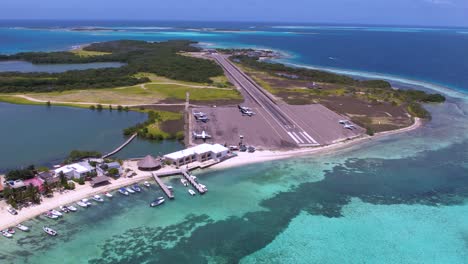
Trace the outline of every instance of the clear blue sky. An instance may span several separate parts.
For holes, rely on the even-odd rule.
[[[103,20],[188,20],[215,21],[244,21],[334,23],[385,24],[454,26],[468,26],[468,0],[320,0],[220,0],[78,0],[0,0],[0,19],[70,19]]]

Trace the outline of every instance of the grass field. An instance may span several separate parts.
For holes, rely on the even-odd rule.
[[[190,93],[190,99],[199,103],[208,102],[212,103],[217,100],[229,101],[230,100],[241,100],[242,98],[240,94],[237,90],[229,88],[221,88],[210,86],[200,86],[200,84],[194,84],[186,82],[180,82],[167,79],[156,76],[152,76],[152,83],[133,86],[105,89],[69,90],[69,91],[43,93],[28,93],[20,95],[43,101],[60,102],[66,105],[73,105],[73,103],[85,103],[123,105],[131,105],[152,104],[164,101],[169,101],[172,103],[181,103],[185,102],[186,91]],[[17,97],[12,94],[0,94],[0,101],[22,104],[44,104],[28,100],[25,98]]]
[[[77,49],[74,49],[69,51],[79,56],[83,57],[98,56],[112,54],[107,52],[88,51],[86,51],[81,48]]]

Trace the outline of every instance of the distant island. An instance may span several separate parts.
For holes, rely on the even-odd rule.
[[[69,64],[103,62],[120,62],[126,65],[116,68],[109,68],[78,70],[55,73],[33,72],[29,73],[11,72],[0,72],[0,101],[16,103],[56,105],[64,105],[89,108],[93,110],[144,111],[148,112],[148,121],[125,130],[125,134],[139,133],[141,137],[152,139],[178,138],[183,140],[183,105],[186,99],[186,94],[190,93],[190,103],[201,105],[229,105],[238,104],[243,101],[241,94],[225,76],[222,67],[202,54],[213,52],[229,55],[231,60],[238,65],[261,86],[275,97],[289,104],[300,105],[319,103],[334,111],[350,117],[352,121],[367,129],[368,134],[410,126],[414,117],[430,119],[430,113],[423,108],[421,103],[436,103],[445,101],[445,97],[439,94],[428,94],[422,91],[395,89],[385,80],[357,80],[350,77],[323,71],[292,67],[269,61],[280,56],[277,52],[265,50],[245,49],[229,49],[207,50],[194,46],[196,42],[185,40],[158,42],[151,42],[128,40],[120,40],[91,44],[70,51],[52,52],[26,52],[9,55],[0,55],[0,62],[16,60],[26,61],[36,64]]]

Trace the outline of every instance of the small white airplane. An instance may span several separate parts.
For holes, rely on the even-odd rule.
[[[206,113],[200,112],[194,112],[193,115],[196,116],[206,116]]]
[[[344,128],[349,129],[351,130],[355,128],[355,126],[351,124],[348,124],[344,125]]]
[[[349,120],[339,120],[338,122],[341,124],[345,124],[349,123]]]
[[[211,137],[211,135],[210,135],[204,131],[201,132],[203,133],[199,133],[193,132],[193,137],[196,139],[204,139],[202,140],[210,139]]]
[[[246,115],[250,117],[254,115],[255,115],[255,113],[249,110],[244,110],[246,111],[241,111],[242,113],[242,115]]]
[[[239,105],[238,106],[239,110],[242,111],[250,111],[252,110],[248,107],[243,106]]]

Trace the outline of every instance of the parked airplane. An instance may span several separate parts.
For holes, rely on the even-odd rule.
[[[210,135],[204,131],[201,132],[203,133],[199,133],[193,132],[193,137],[196,139],[204,139],[202,140],[210,139],[211,137],[211,135]]]
[[[238,104],[238,108],[242,114],[242,115],[253,116],[255,113],[252,111],[251,110],[249,107],[246,107],[239,105]]]
[[[241,111],[249,111],[252,110],[248,107],[243,107],[245,106],[238,105],[238,109]]]
[[[194,112],[193,114],[196,120],[198,121],[207,122],[209,119],[206,115],[205,113],[201,112]]]
[[[355,126],[351,124],[348,124],[344,125],[344,128],[349,129],[351,130],[355,128]]]
[[[349,120],[339,120],[338,122],[341,124],[345,124],[349,123]]]

